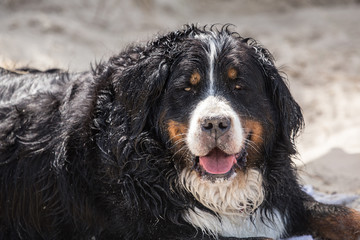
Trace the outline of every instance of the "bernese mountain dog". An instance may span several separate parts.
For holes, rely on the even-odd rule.
[[[294,139],[304,124],[300,107],[294,100],[269,51],[250,38],[244,38],[232,31],[230,25],[206,27],[188,25],[180,30],[160,36],[146,44],[133,45],[107,61],[97,63],[89,72],[71,73],[55,69],[44,71],[28,68],[13,70],[0,69],[0,239],[238,239],[277,239],[308,234],[320,239],[343,240],[360,240],[360,213],[345,207],[319,203],[303,192],[298,182],[295,166],[291,159],[296,153]]]

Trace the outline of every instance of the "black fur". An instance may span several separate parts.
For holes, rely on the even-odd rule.
[[[110,239],[212,239],[182,219],[183,210],[195,207],[205,208],[178,184],[178,175],[181,167],[181,159],[174,155],[174,149],[166,131],[165,120],[172,119],[186,122],[191,110],[189,99],[175,94],[174,85],[179,64],[185,73],[193,61],[198,61],[201,55],[192,37],[196,34],[214,32],[219,35],[234,39],[252,60],[253,67],[261,70],[258,78],[263,80],[264,102],[262,108],[267,108],[273,121],[266,124],[269,128],[261,158],[256,160],[256,167],[262,170],[266,199],[259,210],[270,220],[275,209],[279,211],[288,224],[284,236],[311,233],[309,228],[307,207],[313,200],[302,192],[298,184],[295,169],[290,158],[296,153],[294,138],[303,125],[302,115],[299,107],[292,97],[283,79],[274,65],[271,54],[253,40],[240,37],[226,26],[221,29],[188,26],[183,29],[160,37],[144,46],[131,46],[107,62],[98,64],[91,72],[73,74],[55,69],[43,72],[32,69],[20,69],[16,71],[0,70],[0,239]],[[181,104],[181,111],[174,107]]]

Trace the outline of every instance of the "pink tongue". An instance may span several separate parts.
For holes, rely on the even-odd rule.
[[[205,171],[211,174],[224,174],[230,171],[233,166],[236,162],[236,160],[235,155],[228,155],[219,149],[215,147],[208,155],[199,158],[200,167],[201,166],[203,167]]]

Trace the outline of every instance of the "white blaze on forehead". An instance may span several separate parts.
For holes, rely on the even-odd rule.
[[[209,63],[210,67],[209,76],[210,84],[209,91],[210,95],[213,95],[214,93],[214,76],[215,60],[217,53],[215,42],[212,40],[209,41],[210,46],[209,57],[210,62]]]
[[[201,128],[201,121],[206,118],[223,117],[230,119],[231,123],[229,134],[229,138],[226,143],[226,149],[223,149],[229,154],[235,154],[241,151],[241,149],[244,143],[243,131],[239,117],[227,101],[220,97],[210,96],[198,103],[198,104],[192,113],[190,119],[189,128],[186,140],[188,147],[192,154],[199,156],[203,156],[209,153],[210,150],[206,144],[203,140],[204,134]]]
[[[223,40],[218,38],[214,33],[208,35],[202,34],[195,36],[195,38],[200,40],[208,45],[208,47],[206,50],[208,56],[209,64],[209,95],[213,95],[215,91],[214,90],[214,84],[215,80],[214,71],[216,63],[216,59],[218,55],[218,49],[220,49],[223,44]]]

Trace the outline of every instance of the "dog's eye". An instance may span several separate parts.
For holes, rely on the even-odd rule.
[[[187,87],[183,89],[187,92],[190,92],[191,90],[191,88],[189,87]]]
[[[187,87],[183,89],[185,91],[192,94],[193,95],[194,95],[198,92],[193,88],[189,87]]]
[[[236,89],[234,90],[242,90],[243,88],[244,87],[238,84],[236,84],[234,88]]]

